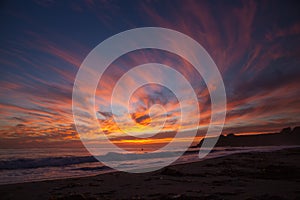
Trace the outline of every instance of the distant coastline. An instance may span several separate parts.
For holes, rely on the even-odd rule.
[[[298,126],[294,128],[293,129],[289,127],[282,129],[280,132],[276,133],[263,134],[251,135],[236,135],[232,133],[225,136],[223,135],[220,136],[215,146],[218,147],[224,147],[228,146],[232,147],[253,146],[267,146],[288,145],[300,145],[300,126]],[[197,148],[202,146],[204,138],[197,145],[190,147],[193,148]],[[208,140],[214,139],[216,138],[205,138]]]

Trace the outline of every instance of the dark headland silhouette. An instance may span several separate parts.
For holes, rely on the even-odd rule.
[[[222,135],[220,136],[216,145],[214,145],[218,147],[229,146],[235,147],[248,146],[266,146],[287,145],[300,145],[300,126],[293,128],[292,130],[290,127],[282,129],[279,133],[260,134],[254,135],[239,135],[239,136],[231,133],[226,136]],[[203,142],[203,138],[197,145],[192,147],[193,148],[200,147]],[[210,140],[210,137],[206,139]]]

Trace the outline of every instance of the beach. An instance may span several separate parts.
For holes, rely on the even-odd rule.
[[[1,199],[62,199],[299,199],[300,197],[300,148],[292,148],[269,152],[251,152],[234,154],[223,157],[209,159],[198,162],[170,166],[151,173],[133,174],[121,172],[116,172],[86,177],[25,183],[1,185],[0,190]]]

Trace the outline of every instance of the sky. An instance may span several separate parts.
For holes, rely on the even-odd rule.
[[[92,49],[107,38],[126,30],[143,27],[163,27],[181,32],[191,37],[203,46],[215,62],[223,78],[227,97],[227,113],[223,134],[234,133],[244,134],[273,132],[285,127],[300,125],[300,23],[299,4],[295,1],[166,1],[111,1],[107,0],[95,1],[91,0],[81,1],[57,1],[53,0],[17,1],[13,0],[0,2],[0,71],[0,148],[59,146],[72,146],[81,145],[73,120],[72,107],[72,91],[76,75],[83,61]],[[140,145],[163,145],[172,140],[178,129],[189,131],[197,128],[192,121],[199,118],[197,142],[204,135],[209,123],[211,114],[211,103],[206,84],[188,61],[175,54],[160,50],[146,49],[134,51],[120,57],[111,64],[100,79],[95,96],[95,110],[101,130],[116,144],[121,146]],[[189,95],[182,89],[179,95],[184,96],[188,111],[198,107],[201,112],[200,116],[191,112],[188,121],[179,122],[180,116],[179,98],[167,88],[156,84],[149,84],[137,89],[130,98],[130,102],[117,102],[119,113],[113,113],[110,107],[110,98],[115,85],[122,75],[136,66],[154,62],[167,65],[178,71],[190,82],[198,99],[198,105],[189,103]],[[127,86],[136,84],[138,79],[150,80],[149,73],[140,69],[133,78],[126,79],[120,91],[126,91]],[[157,77],[173,84],[182,84],[165,75],[162,70],[156,70]],[[121,131],[121,129],[143,137],[149,136],[162,125],[161,132],[148,138],[137,139]],[[135,126],[127,123],[125,119],[130,118]],[[120,118],[120,123],[116,124],[114,117]],[[190,140],[187,136],[177,141]],[[124,114],[124,108],[130,111]]]

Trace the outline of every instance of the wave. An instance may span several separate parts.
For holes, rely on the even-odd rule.
[[[69,156],[67,157],[56,157],[34,158],[23,158],[7,160],[0,160],[0,170],[4,170],[25,169],[37,168],[50,167],[61,167],[65,166],[78,164],[98,162],[98,160],[93,156]],[[135,154],[137,153],[127,154],[123,154],[110,152],[105,155],[97,156],[98,159],[102,161],[123,161],[136,160],[145,159],[164,158],[173,156],[177,156],[180,152],[167,152],[151,153]]]
[[[105,166],[101,166],[99,167],[84,167],[72,169],[73,170],[88,171],[99,171],[108,170],[112,168]]]
[[[127,161],[149,159],[166,158],[178,156],[183,155],[198,154],[200,150],[193,150],[195,149],[184,152],[180,151],[165,152],[147,153],[137,153],[123,154],[112,152],[110,152],[105,155],[97,156],[96,157],[90,155],[86,156],[71,156],[55,157],[33,158],[20,158],[16,159],[16,158],[8,160],[0,160],[0,170],[30,169],[49,167],[62,167],[72,165],[87,163],[93,163],[99,160],[106,162],[115,161]],[[211,153],[219,151],[237,151],[242,149],[223,149],[219,150],[213,149],[215,150],[210,151]]]
[[[193,149],[185,152],[179,151],[168,152],[144,153],[137,153],[123,154],[112,152],[110,152],[105,155],[95,157],[90,155],[82,156],[67,156],[55,157],[33,158],[14,158],[7,160],[0,160],[0,170],[6,170],[29,169],[41,168],[52,167],[62,167],[81,164],[99,162],[98,159],[105,162],[114,161],[119,161],[117,162],[127,161],[147,159],[162,159],[180,155],[186,156],[199,153],[199,149]],[[257,151],[274,150],[279,148],[283,148],[286,146],[276,146],[270,147],[259,147],[227,148],[213,149],[210,153],[215,156],[223,156],[229,154],[240,152],[253,151]],[[91,168],[83,166],[76,166],[76,168],[85,171],[102,170],[106,169],[101,166],[96,166],[95,168]],[[194,157],[188,157],[190,159]],[[123,162],[119,164],[124,164]],[[157,160],[155,161],[152,162],[157,162]],[[183,159],[184,161],[187,159]]]
[[[79,157],[73,156],[71,157],[56,157],[36,158],[37,159],[31,158],[25,158],[8,160],[0,161],[0,170],[22,169],[36,168],[47,167],[57,167],[70,165],[77,164],[86,163],[97,162],[97,159],[92,156],[83,156]]]

